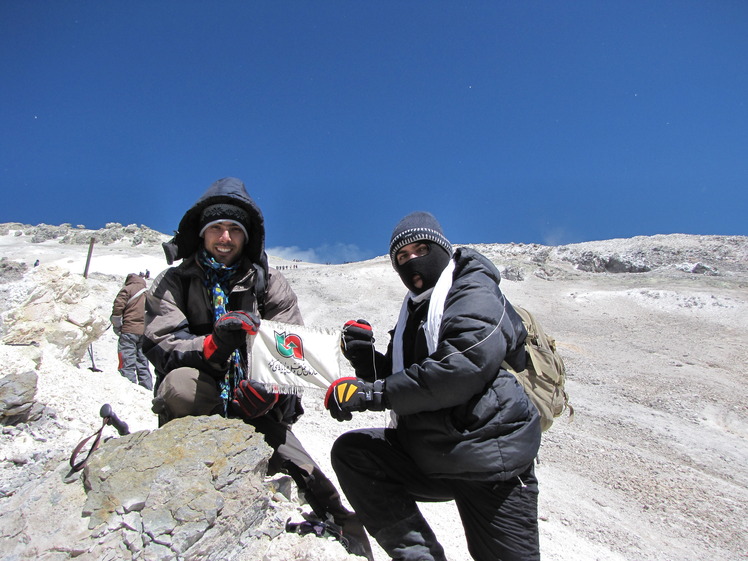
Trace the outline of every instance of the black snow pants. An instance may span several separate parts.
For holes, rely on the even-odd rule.
[[[288,424],[277,419],[271,410],[270,414],[248,421],[274,450],[268,464],[268,475],[285,472],[291,476],[316,515],[324,521],[331,514],[335,523],[342,528],[343,535],[349,543],[349,548],[353,553],[372,559],[369,541],[363,526],[354,513],[346,509],[337,490],[292,431]],[[190,415],[206,415],[221,414],[223,405],[215,380],[209,375],[187,366],[168,373],[158,386],[152,408],[159,416],[159,426],[173,419]]]
[[[293,432],[283,423],[273,421],[261,416],[250,423],[264,436],[265,440],[274,450],[268,464],[268,475],[279,473],[287,473],[292,477],[314,512],[320,519],[325,520],[327,515],[331,515],[335,523],[341,527],[343,536],[348,542],[350,552],[368,559],[373,559],[369,541],[363,526],[355,514],[347,510],[341,502],[341,498],[334,486],[311,457]]]
[[[333,446],[331,461],[343,491],[366,528],[388,554],[396,561],[426,560],[443,561],[445,557],[441,546],[418,509],[417,501],[429,502],[454,500],[459,512],[472,558],[477,561],[535,561],[540,559],[537,517],[538,486],[532,463],[523,474],[508,481],[490,482],[431,478],[420,470],[400,444],[395,429],[364,429],[346,433],[339,437]]]

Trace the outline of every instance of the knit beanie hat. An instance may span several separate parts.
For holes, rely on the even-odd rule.
[[[451,258],[453,251],[452,246],[446,238],[438,221],[433,215],[427,212],[418,211],[410,214],[402,218],[393,231],[390,244],[390,249],[389,253],[393,267],[397,268],[396,255],[400,249],[409,244],[419,241],[430,241],[442,247]]]
[[[199,236],[203,237],[206,229],[213,224],[226,221],[235,223],[242,228],[246,240],[249,239],[248,231],[250,230],[250,219],[248,213],[240,207],[232,204],[221,203],[211,205],[205,208],[202,212],[199,219]]]

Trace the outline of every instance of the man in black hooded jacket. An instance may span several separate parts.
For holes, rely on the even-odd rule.
[[[169,268],[157,277],[147,295],[144,350],[156,373],[154,410],[161,425],[177,417],[215,414],[242,418],[264,436],[274,452],[269,462],[269,473],[288,472],[294,479],[317,516],[325,521],[329,515],[342,530],[350,552],[372,559],[367,536],[357,518],[343,507],[339,494],[290,429],[303,412],[300,397],[294,394],[278,394],[247,378],[247,335],[256,334],[261,318],[303,325],[295,294],[282,274],[267,265],[263,214],[237,178],[225,178],[215,182],[184,215],[174,238],[164,246],[168,263],[183,259],[178,266]]]
[[[539,414],[513,375],[501,367],[504,360],[519,371],[526,365],[523,347],[526,331],[521,320],[499,289],[500,273],[487,258],[465,247],[454,251],[436,219],[427,212],[415,212],[403,218],[393,231],[390,246],[391,263],[409,290],[385,355],[375,350],[372,327],[362,319],[345,324],[340,346],[358,376],[338,379],[327,392],[324,405],[338,421],[350,420],[354,411],[391,409],[396,415],[395,428],[355,430],[341,435],[332,448],[332,463],[341,486],[364,525],[394,561],[445,561],[444,551],[417,506],[417,501],[456,501],[471,554],[476,561],[529,561],[539,559],[537,512],[537,484],[533,464],[540,442]]]

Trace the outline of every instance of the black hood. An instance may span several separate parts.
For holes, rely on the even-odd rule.
[[[173,238],[168,242],[162,244],[164,249],[167,261],[170,265],[176,260],[187,258],[195,254],[201,246],[201,239],[199,235],[199,221],[202,211],[208,206],[221,203],[226,203],[238,206],[245,210],[250,216],[250,228],[244,248],[243,253],[252,263],[257,264],[267,271],[267,257],[265,253],[265,233],[264,220],[260,208],[248,194],[242,181],[236,178],[228,177],[214,182],[189,210],[185,213]]]

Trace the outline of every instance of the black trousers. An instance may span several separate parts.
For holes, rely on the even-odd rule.
[[[268,475],[273,475],[277,473],[288,473],[295,481],[317,516],[324,520],[326,514],[331,514],[337,523],[341,525],[351,515],[342,504],[340,496],[334,486],[311,457],[293,432],[283,423],[261,417],[250,421],[256,430],[263,435],[266,442],[273,448],[274,452],[269,460]]]
[[[346,509],[337,490],[306,450],[296,436],[285,423],[272,420],[265,416],[252,420],[251,423],[259,433],[263,434],[265,440],[274,450],[268,465],[268,474],[287,473],[292,477],[314,512],[320,519],[325,520],[329,514],[335,523],[341,527],[344,538],[348,541],[348,551],[373,561],[373,556],[367,535],[362,524],[355,514]]]
[[[351,542],[356,541],[362,546],[359,550],[353,543],[351,550],[364,552],[364,556],[371,558],[369,542],[363,527],[354,514],[346,509],[337,490],[306,450],[288,425],[280,419],[281,413],[277,414],[275,409],[267,415],[248,421],[274,450],[268,465],[268,474],[289,473],[316,515],[324,521],[331,514],[335,523],[342,527],[344,536]],[[204,415],[221,414],[223,406],[215,380],[209,375],[193,368],[183,367],[172,371],[163,379],[158,387],[152,408],[159,416],[159,427],[172,419],[191,415]]]
[[[325,514],[332,514],[338,524],[347,518],[348,512],[343,506],[337,491],[291,430],[290,426],[279,419],[274,409],[267,415],[254,419],[249,422],[264,438],[274,451],[269,461],[268,474],[273,475],[280,472],[287,473],[292,476],[317,516],[325,520]],[[158,387],[152,409],[159,414],[159,426],[172,419],[192,415],[210,415],[222,413],[223,405],[215,379],[208,374],[189,367],[182,367],[169,372]]]
[[[419,517],[418,501],[428,502],[454,500],[459,512],[471,555],[475,561],[535,561],[540,559],[537,517],[538,486],[532,463],[522,475],[505,482],[488,482],[430,478],[420,470],[400,444],[395,429],[365,429],[344,433],[333,445],[331,461],[342,489],[371,536],[390,534],[389,528],[398,528],[398,522]],[[400,537],[400,544],[408,537]],[[379,543],[387,551],[387,545]]]

